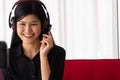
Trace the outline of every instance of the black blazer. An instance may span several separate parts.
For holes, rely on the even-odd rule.
[[[13,79],[11,80],[41,80],[41,76],[40,63],[40,59],[39,55],[40,57],[39,53],[31,60],[25,56],[23,52],[23,51],[21,43],[18,47],[10,48],[9,51],[9,66],[6,72],[4,70],[4,75],[6,76],[4,76],[6,80],[9,80],[8,77],[11,78]],[[65,54],[66,54],[64,49],[62,47],[55,45],[54,46],[51,50],[48,55],[48,59],[51,71],[51,73],[49,77],[49,80],[62,80],[64,70]]]

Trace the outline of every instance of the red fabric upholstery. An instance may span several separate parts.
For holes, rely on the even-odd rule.
[[[120,80],[120,60],[118,59],[103,59],[99,60],[95,59],[97,60],[66,60],[65,62],[65,66],[64,71],[63,80]]]
[[[3,77],[1,69],[0,70],[0,80],[3,80]]]

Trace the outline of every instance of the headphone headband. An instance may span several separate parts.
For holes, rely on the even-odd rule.
[[[50,25],[50,23],[49,14],[46,8],[46,7],[41,1],[37,0],[20,0],[16,2],[13,6],[9,15],[9,25],[10,29],[13,25],[12,26],[13,21],[12,23],[12,18],[16,17],[15,16],[13,13],[14,10],[15,12],[16,7],[21,4],[25,2],[35,2],[37,4],[41,5],[45,13],[46,17],[47,20]]]

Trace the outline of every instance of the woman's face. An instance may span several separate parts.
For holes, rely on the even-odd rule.
[[[39,41],[39,36],[41,32],[41,22],[40,21],[35,15],[31,14],[24,17],[24,18],[17,22],[17,33],[20,38],[23,42],[24,43],[32,43],[38,41]]]

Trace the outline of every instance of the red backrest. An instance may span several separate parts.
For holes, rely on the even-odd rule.
[[[120,80],[120,60],[116,60],[115,67],[115,71],[116,73],[115,74],[116,80]]]
[[[64,69],[63,80],[71,80],[71,68],[72,70],[71,65],[72,62],[68,60],[66,60],[65,63]]]
[[[118,59],[104,59],[100,60],[66,60],[65,63],[64,73],[63,80],[120,80],[120,60]]]
[[[71,72],[71,80],[92,80],[92,66],[91,61],[87,61],[83,60],[80,61],[76,60],[74,61],[70,61],[72,62],[71,69],[72,67]],[[87,77],[86,78],[86,76],[87,76]]]
[[[115,80],[115,61],[113,60],[95,60],[97,61],[93,61],[93,80]]]

